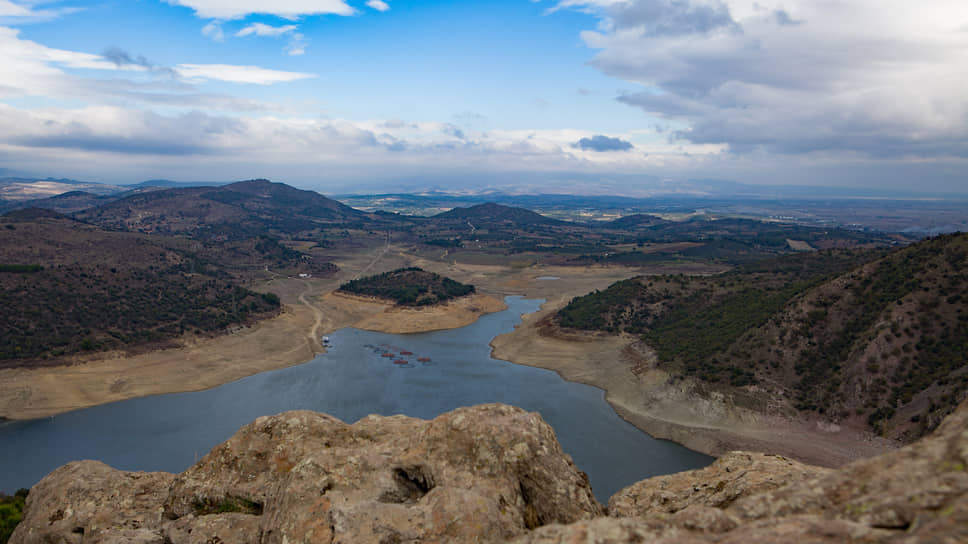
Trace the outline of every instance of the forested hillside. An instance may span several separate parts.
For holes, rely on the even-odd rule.
[[[787,256],[754,263],[722,275],[707,277],[663,276],[634,278],[572,301],[556,316],[561,327],[636,334],[655,349],[663,367],[725,389],[743,389],[743,396],[796,411],[815,412],[829,419],[870,428],[891,436],[912,439],[933,428],[965,396],[968,382],[968,311],[964,294],[968,283],[968,234],[941,236],[889,253],[863,251],[830,251]]]
[[[209,334],[233,325],[277,314],[281,305],[276,295],[255,293],[240,286],[225,267],[177,246],[188,242],[173,240],[168,243],[139,234],[108,232],[41,210],[25,210],[0,218],[0,308],[0,366],[25,366],[57,363],[63,356],[169,340],[185,333]],[[285,259],[275,254],[283,249],[271,240],[261,240],[271,259]]]
[[[435,304],[473,293],[475,289],[473,285],[463,284],[454,280],[415,267],[399,269],[381,274],[353,280],[342,285],[340,291],[358,295],[371,296],[389,300],[401,306],[425,306]]]

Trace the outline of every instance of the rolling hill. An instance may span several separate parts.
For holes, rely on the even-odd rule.
[[[458,207],[434,216],[429,219],[432,224],[442,225],[463,224],[469,221],[479,223],[481,228],[489,228],[502,227],[519,228],[537,225],[563,225],[568,223],[549,218],[527,209],[507,206],[493,203],[486,203],[465,208]]]
[[[398,269],[381,274],[353,280],[342,285],[338,290],[347,293],[375,297],[390,301],[400,306],[426,306],[436,304],[474,293],[476,288],[472,285],[463,284],[449,278],[414,267]]]
[[[157,190],[135,194],[77,214],[77,218],[109,229],[171,235],[187,235],[201,240],[251,238],[268,232],[289,235],[306,234],[322,228],[375,223],[371,216],[312,191],[306,191],[265,180],[252,180],[216,187],[189,187]]]
[[[870,429],[893,438],[912,440],[934,428],[968,393],[968,301],[964,297],[968,283],[968,233],[937,237],[891,252],[828,251],[787,256],[747,265],[727,274],[709,277],[654,276],[630,279],[572,301],[556,315],[560,327],[638,335],[658,353],[660,366],[677,374],[689,376],[730,394],[750,407],[791,414],[812,413],[841,424]]]
[[[137,233],[109,232],[44,209],[25,209],[0,217],[0,307],[0,366],[29,366],[41,364],[63,364],[74,354],[155,344],[168,341],[185,334],[214,334],[230,326],[274,315],[280,310],[278,297],[251,292],[239,285],[226,262],[243,253],[244,248],[209,248],[189,240],[155,237]],[[270,240],[262,240],[269,258],[278,258]],[[237,258],[248,262],[257,261],[258,251]]]

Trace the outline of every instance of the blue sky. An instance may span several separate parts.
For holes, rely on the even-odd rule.
[[[805,184],[968,193],[968,5],[962,0],[934,0],[920,4],[895,0],[521,0],[473,1],[333,0],[0,0],[0,167],[0,171],[125,183],[146,179],[225,180],[265,177],[331,193],[351,190],[504,188],[524,191],[647,194],[659,183],[667,189],[691,179],[726,179],[755,184]]]

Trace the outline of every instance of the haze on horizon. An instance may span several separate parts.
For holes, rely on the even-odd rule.
[[[724,179],[753,184],[786,184],[968,194],[968,4],[961,0],[932,0],[916,3],[893,0],[453,0],[138,0],[0,0],[0,174],[64,177],[129,184],[152,178],[224,181],[262,177],[324,192],[486,188],[585,193],[647,194],[657,183],[669,188],[694,179]]]

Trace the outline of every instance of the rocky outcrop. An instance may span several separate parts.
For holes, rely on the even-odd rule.
[[[594,497],[586,477],[562,451],[551,428],[538,415],[500,404],[458,409],[428,422],[403,416],[370,416],[350,425],[324,414],[300,411],[257,419],[181,475],[120,472],[96,462],[71,463],[50,474],[30,493],[24,519],[11,542],[104,543],[122,542],[165,543],[470,542],[502,541],[549,523],[568,523],[601,515],[604,511]]]
[[[592,495],[585,477],[562,452],[551,429],[537,415],[499,404],[460,409],[428,422],[405,417],[368,417],[350,426],[324,414],[296,412],[258,419],[181,475],[119,472],[95,461],[72,463],[53,472],[29,493],[24,521],[13,536],[12,543],[274,543],[507,542],[519,544],[596,543],[727,543],[790,542],[805,543],[968,542],[968,406],[966,402],[931,436],[899,450],[832,470],[807,466],[781,457],[734,451],[704,469],[653,478],[630,486],[610,499],[608,517]]]
[[[518,544],[537,544],[594,542],[598,544],[649,542],[664,544],[702,542],[750,544],[760,542],[836,543],[845,542],[968,542],[968,403],[964,403],[932,436],[893,452],[847,465],[839,470],[820,469],[758,454],[732,453],[705,469],[644,480],[618,493],[610,501],[610,517],[570,524],[544,527],[514,541]]]
[[[672,514],[695,505],[725,508],[741,497],[774,490],[788,484],[802,482],[811,477],[828,473],[828,469],[803,464],[780,456],[746,452],[730,452],[704,469],[656,477],[641,481],[618,492],[609,500],[608,509],[612,517],[633,517],[663,513]]]

